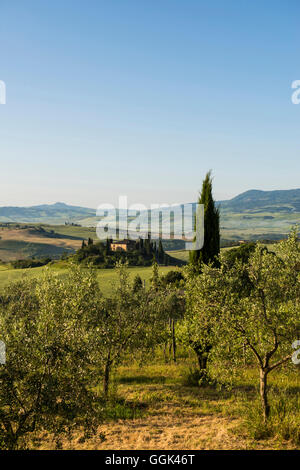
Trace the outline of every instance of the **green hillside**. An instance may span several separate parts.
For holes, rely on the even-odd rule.
[[[237,213],[246,212],[256,213],[269,212],[277,213],[282,212],[291,213],[296,212],[300,213],[300,189],[293,189],[291,190],[276,190],[272,191],[250,190],[243,193],[227,201],[220,201],[222,211],[239,212]]]
[[[0,291],[12,282],[16,282],[25,277],[33,278],[41,276],[45,269],[49,269],[53,272],[55,272],[60,276],[64,276],[68,268],[68,264],[63,262],[59,262],[48,265],[47,268],[43,267],[24,269],[11,269],[9,266],[0,264]],[[118,279],[117,269],[97,269],[96,272],[101,290],[104,295],[109,295],[113,287],[114,283],[116,283]],[[152,273],[152,266],[149,267],[132,267],[128,268],[128,272],[132,280],[138,274],[148,287]],[[165,274],[171,270],[177,269],[173,266],[167,267],[161,266],[159,269],[160,274]]]
[[[75,222],[81,219],[96,215],[96,210],[77,206],[73,206],[58,202],[51,205],[41,205],[29,207],[0,207],[0,222],[9,222],[32,223],[39,223],[41,222],[55,224],[59,224],[67,222]]]

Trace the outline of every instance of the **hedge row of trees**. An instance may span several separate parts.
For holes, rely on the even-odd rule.
[[[12,261],[11,264],[14,269],[23,269],[39,267],[44,266],[48,264],[52,261],[51,258],[46,257],[48,258],[36,259],[33,258],[29,259],[24,259]]]

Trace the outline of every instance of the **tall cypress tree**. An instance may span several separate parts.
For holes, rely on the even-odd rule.
[[[108,255],[110,254],[110,242],[108,238],[107,237],[105,248],[105,254]]]
[[[151,241],[150,234],[148,234],[148,238],[145,239],[144,244],[145,252],[146,256],[150,256],[152,251],[151,248]]]
[[[206,264],[211,262],[215,262],[216,258],[219,254],[220,250],[220,228],[219,223],[220,219],[219,210],[216,206],[212,194],[212,180],[211,171],[209,171],[204,180],[202,186],[202,190],[197,203],[204,205],[204,244],[201,250],[190,251],[190,263],[198,270],[202,262]]]
[[[164,260],[164,251],[161,239],[159,239],[158,254],[158,259],[161,264]]]

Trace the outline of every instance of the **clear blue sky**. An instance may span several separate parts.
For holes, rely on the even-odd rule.
[[[300,78],[299,46],[300,42],[299,14],[300,4],[299,0],[225,0],[221,1],[181,0],[25,0],[0,0],[0,79],[7,83],[7,105],[0,105],[1,205],[27,205],[62,201],[73,204],[94,207],[103,202],[116,202],[119,193],[128,195],[130,203],[174,203],[195,200],[206,170],[213,169],[216,199],[228,198],[249,189],[284,189],[300,187],[300,107],[291,103],[291,82]]]

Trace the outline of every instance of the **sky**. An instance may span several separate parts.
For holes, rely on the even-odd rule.
[[[127,195],[129,204],[174,203],[196,201],[205,173],[212,168],[214,180],[214,195],[217,200],[230,198],[249,189],[265,190],[299,188],[300,105],[291,104],[292,82],[300,79],[299,45],[300,41],[299,15],[300,5],[299,0],[222,0],[109,0],[0,0],[0,79],[6,83],[6,105],[0,104],[0,150],[1,180],[0,205],[26,206],[61,201],[69,204],[95,207],[104,203],[117,204],[119,195]]]

